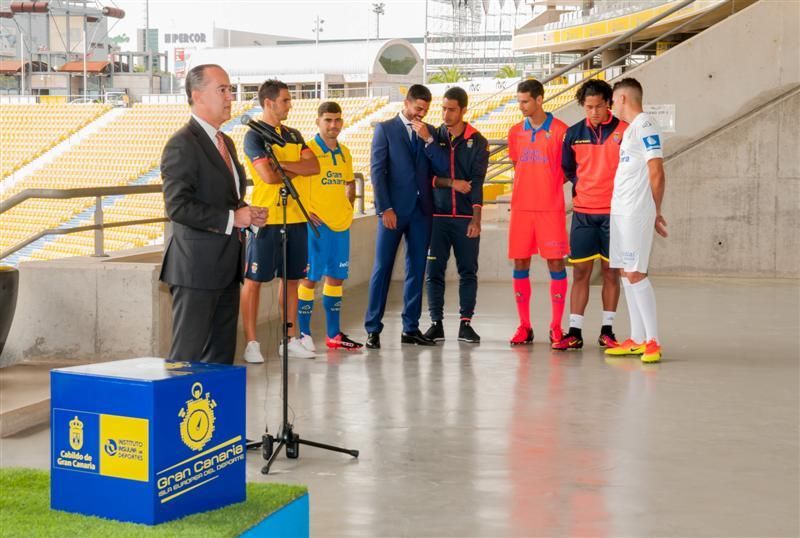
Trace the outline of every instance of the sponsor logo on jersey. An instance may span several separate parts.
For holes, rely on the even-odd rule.
[[[539,149],[533,148],[524,148],[519,162],[536,162],[545,164],[549,164],[549,159],[546,153]]]
[[[659,135],[649,135],[651,136],[646,136],[642,139],[644,143],[646,150],[650,150],[661,149],[661,144]]]

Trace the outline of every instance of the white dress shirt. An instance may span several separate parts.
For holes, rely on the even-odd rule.
[[[192,116],[204,130],[211,140],[215,148],[217,147],[217,140],[216,135],[219,130],[215,128],[211,125],[193,113]],[[229,236],[232,232],[234,221],[234,211],[230,210],[225,233]],[[237,193],[240,192],[240,182],[237,169],[232,160],[232,166],[235,184]]]
[[[410,140],[413,140],[413,133],[412,122],[409,120],[400,112],[398,115],[404,124],[407,130],[408,134]]]
[[[407,130],[410,140],[413,141],[414,131],[412,125],[412,121],[407,119],[401,112],[398,115],[404,124]],[[433,138],[432,133],[429,133],[429,138],[424,141],[426,146],[433,142]]]

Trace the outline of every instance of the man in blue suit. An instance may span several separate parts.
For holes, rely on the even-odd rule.
[[[405,236],[406,254],[406,272],[404,295],[402,343],[430,346],[436,344],[419,330],[425,267],[431,231],[433,206],[432,199],[432,184],[433,170],[431,159],[435,160],[437,168],[445,169],[449,166],[447,154],[439,149],[433,138],[434,127],[422,122],[428,111],[432,98],[430,91],[423,85],[413,85],[409,88],[402,110],[397,117],[377,124],[374,133],[371,151],[371,177],[378,220],[375,263],[370,281],[369,298],[364,327],[368,333],[366,347],[379,350],[383,317],[397,250],[401,239]],[[429,146],[430,157],[426,156],[425,145]]]

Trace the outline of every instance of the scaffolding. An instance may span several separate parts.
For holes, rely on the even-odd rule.
[[[494,77],[503,66],[512,66],[517,70],[522,70],[526,58],[514,54],[511,45],[512,32],[519,20],[524,20],[531,8],[519,0],[426,0],[427,73],[431,75],[455,68],[463,78]]]

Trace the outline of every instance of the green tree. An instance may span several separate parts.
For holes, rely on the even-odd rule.
[[[463,79],[463,75],[457,67],[439,67],[439,73],[432,75],[429,79],[429,83],[453,83],[461,81]]]
[[[514,65],[503,65],[494,77],[498,79],[517,78],[521,75]]]
[[[126,35],[128,34],[123,33],[123,34],[115,36],[110,39],[114,44],[119,45],[125,43],[130,43],[130,38]]]

